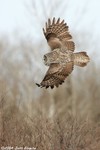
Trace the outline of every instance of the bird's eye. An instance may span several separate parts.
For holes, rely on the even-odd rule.
[[[47,58],[45,54],[44,57],[44,61],[47,61]]]

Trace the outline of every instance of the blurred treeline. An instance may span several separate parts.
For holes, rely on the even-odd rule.
[[[35,83],[41,81],[45,73],[48,68],[44,66],[42,59],[44,53],[49,51],[48,45],[47,47],[45,39],[36,42],[36,39],[27,38],[21,39],[17,41],[12,43],[7,37],[0,39],[0,146],[26,146],[35,147],[42,150],[66,150],[64,149],[73,150],[79,150],[83,149],[90,150],[100,150],[100,80],[99,76],[100,72],[99,65],[97,65],[99,61],[95,59],[97,57],[90,51],[99,48],[98,43],[93,47],[88,44],[90,36],[82,32],[82,33],[76,35],[76,33],[73,34],[76,42],[76,48],[81,51],[83,47],[84,47],[89,55],[91,60],[89,64],[84,68],[80,68],[76,67],[70,76],[66,80],[64,84],[58,88],[50,89],[38,88]]]
[[[64,84],[58,88],[54,88],[53,90],[49,89],[38,88],[35,84],[35,82],[40,82],[45,73],[46,69],[42,63],[41,59],[43,58],[39,52],[43,45],[38,43],[36,47],[34,43],[24,40],[16,44],[12,44],[6,41],[6,39],[0,42],[0,142],[1,146],[6,145],[31,146],[29,145],[42,149],[49,147],[48,149],[58,149],[59,145],[63,147],[74,147],[81,147],[81,145],[86,148],[88,144],[92,147],[91,141],[93,138],[94,133],[97,137],[94,142],[94,145],[97,145],[97,140],[100,136],[98,132],[99,128],[100,114],[100,80],[99,75],[100,71],[93,61],[88,64],[86,68],[80,68],[76,67],[72,74],[68,77]],[[89,142],[88,139],[88,138],[92,139]],[[62,141],[60,144],[60,139]],[[53,145],[58,145],[57,147]],[[56,138],[58,139],[56,142]]]

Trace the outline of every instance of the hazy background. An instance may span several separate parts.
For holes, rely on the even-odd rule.
[[[12,0],[0,0],[0,100],[0,113],[1,117],[0,124],[1,122],[0,130],[1,132],[0,139],[4,145],[17,144],[25,142],[29,142],[28,144],[32,142],[34,146],[39,146],[41,139],[47,139],[48,139],[47,144],[51,140],[42,136],[42,131],[47,138],[47,134],[52,140],[51,143],[58,138],[56,132],[62,134],[62,130],[64,125],[64,129],[63,133],[67,133],[71,125],[75,125],[75,131],[70,129],[73,132],[72,137],[72,141],[76,139],[76,126],[78,126],[80,131],[77,133],[83,132],[83,123],[80,124],[76,119],[77,118],[85,123],[85,120],[89,120],[92,124],[96,123],[100,121],[100,60],[99,58],[100,54],[100,46],[99,42],[100,36],[100,1],[98,0],[55,0]],[[76,45],[76,51],[81,51],[85,50],[89,55],[91,60],[89,64],[84,68],[75,67],[74,71],[72,73],[67,79],[63,85],[58,88],[50,89],[38,88],[35,83],[40,83],[44,76],[48,68],[43,63],[43,55],[51,49],[48,46],[44,36],[42,30],[48,18],[52,18],[54,17],[64,19],[67,23],[72,36],[74,41]],[[91,138],[91,143],[93,143],[92,138],[93,134],[90,133],[86,139],[85,134],[86,131],[84,131],[84,140]],[[39,149],[49,149],[49,145],[45,148],[40,146]],[[88,123],[84,129],[90,130]],[[13,129],[12,136],[10,135],[9,131]],[[100,134],[95,131],[95,135],[98,137]],[[59,122],[59,118],[61,123],[58,131]],[[50,124],[52,119],[55,123]],[[64,140],[66,141],[65,135],[63,135]],[[71,139],[70,136],[68,132],[69,139]],[[61,147],[55,142],[59,146],[55,150]],[[73,147],[73,142],[68,142],[72,144]],[[15,137],[17,133],[19,136]],[[11,141],[9,137],[12,137],[12,138]],[[65,127],[68,124],[67,129]],[[51,136],[51,130],[53,138]],[[100,130],[97,128],[98,132]],[[67,116],[67,120],[65,119]],[[48,127],[50,131],[49,133]],[[74,134],[75,139],[73,137]],[[45,144],[45,140],[43,141]],[[50,146],[50,150],[52,149]],[[83,135],[82,138],[83,141]]]
[[[99,42],[100,34],[99,28],[100,24],[99,18],[100,11],[99,7],[100,3],[98,0],[94,1],[95,0],[89,0],[88,2],[85,0],[80,1],[78,0],[63,1],[59,0],[54,1],[42,0],[37,1],[35,0],[0,0],[0,61],[0,74],[1,88],[3,83],[6,89],[2,91],[9,95],[13,95],[17,102],[26,104],[26,106],[35,100],[40,99],[42,95],[45,100],[45,93],[50,99],[54,99],[54,94],[58,95],[59,91],[64,88],[64,94],[60,93],[59,97],[64,98],[67,102],[67,97],[66,92],[68,92],[67,88],[72,91],[71,96],[75,93],[77,97],[80,91],[80,95],[84,93],[81,97],[87,101],[85,95],[90,102],[90,97],[94,96],[94,92],[97,92],[100,89],[96,89],[93,93],[90,93],[91,89],[97,81],[98,86],[100,85],[98,76],[100,69],[99,65],[100,61],[99,59],[100,51],[99,52],[100,46]],[[86,50],[91,59],[90,63],[85,68],[81,68],[75,67],[75,69],[66,82],[59,89],[55,88],[52,92],[49,88],[48,90],[38,88],[35,84],[36,82],[40,83],[43,78],[47,69],[48,69],[43,63],[43,55],[49,51],[49,48],[43,34],[42,29],[45,25],[48,18],[53,18],[54,16],[57,18],[65,19],[69,26],[70,31],[76,44],[76,51],[80,51],[82,50]],[[72,101],[76,104],[75,100],[75,96],[73,96]],[[84,102],[76,98],[80,103]],[[95,83],[89,83],[93,81]],[[29,107],[29,111],[31,110]],[[76,91],[79,90],[79,92]]]

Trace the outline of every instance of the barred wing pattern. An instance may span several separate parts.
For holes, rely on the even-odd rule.
[[[57,21],[56,21],[54,17],[52,21],[51,21],[49,18],[47,23],[46,21],[46,25],[45,30],[43,27],[43,32],[45,36],[45,39],[46,37],[48,43],[52,50],[56,48],[61,48],[59,47],[64,46],[69,50],[74,51],[75,47],[75,45],[73,41],[72,42],[72,37],[69,32],[68,29],[68,27],[66,23],[64,23],[64,20],[62,21],[61,22],[59,17]]]
[[[81,52],[73,53],[75,49],[75,45],[73,41],[72,42],[72,37],[70,33],[69,32],[68,27],[66,23],[65,24],[63,19],[61,22],[59,17],[57,21],[56,21],[54,17],[51,21],[49,18],[47,23],[46,21],[46,25],[45,30],[43,27],[43,32],[48,44],[50,47],[52,51],[53,52],[48,53],[48,57],[45,60],[46,64],[50,67],[49,68],[44,78],[40,84],[36,84],[40,87],[44,87],[47,88],[49,87],[54,88],[54,86],[58,87],[59,85],[63,83],[65,79],[72,71],[75,65],[82,67],[86,66],[90,59],[86,52]],[[52,53],[54,55],[49,55]],[[56,50],[56,54],[55,52]]]
[[[68,27],[66,23],[65,24],[63,19],[61,22],[59,17],[57,21],[56,21],[54,17],[51,22],[50,18],[49,20],[48,18],[48,22],[46,22],[46,25],[45,30],[43,27],[43,32],[45,37],[47,41],[49,46],[50,46],[51,50],[53,50],[57,48],[59,48],[59,50],[62,48],[64,48],[69,51],[71,51],[72,54],[75,48],[75,45],[73,41],[72,40],[72,36],[70,34],[68,30]],[[44,87],[47,88],[49,87],[54,88],[54,86],[58,87],[59,85],[63,83],[66,77],[72,72],[74,64],[73,65],[73,61],[71,61],[71,62],[59,64],[60,63],[54,64],[51,63],[47,72],[44,78],[40,84],[36,84],[40,87]]]
[[[50,86],[52,88],[54,88],[54,86],[58,87],[59,85],[63,83],[66,77],[72,72],[73,68],[73,62],[70,62],[65,65],[67,66],[65,66],[58,64],[51,64],[43,80],[40,84],[36,84],[40,87],[44,87],[48,88]]]

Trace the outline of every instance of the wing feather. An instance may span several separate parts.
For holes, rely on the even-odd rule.
[[[38,86],[48,88],[49,87],[54,88],[54,86],[58,87],[59,85],[63,83],[66,77],[72,72],[73,68],[73,62],[70,62],[65,65],[64,66],[59,64],[51,64],[44,78],[40,84],[37,84]]]
[[[74,43],[75,42],[71,41],[72,37],[70,33],[69,32],[68,27],[66,23],[65,24],[63,19],[61,22],[59,17],[56,22],[55,16],[51,22],[50,18],[49,18],[47,23],[46,21],[46,25],[45,30],[43,27],[43,32],[45,36],[45,39],[46,37],[48,43],[52,50],[56,48],[60,48],[61,46],[65,46],[66,48],[67,49],[73,51],[74,51],[75,47],[75,44],[71,44],[71,46],[67,46],[69,45],[68,42],[70,43],[70,42]]]

